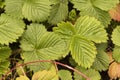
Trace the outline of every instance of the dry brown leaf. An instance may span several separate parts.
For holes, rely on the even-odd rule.
[[[120,21],[120,4],[117,5],[117,6],[109,11],[109,13],[112,19],[117,20],[115,21]]]
[[[109,67],[108,74],[111,79],[113,79],[120,78],[120,64],[116,62],[113,62]]]

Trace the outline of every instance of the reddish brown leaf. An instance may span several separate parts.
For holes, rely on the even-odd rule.
[[[115,21],[120,21],[120,4],[117,5],[117,6],[109,11],[109,13],[112,19],[117,20]]]

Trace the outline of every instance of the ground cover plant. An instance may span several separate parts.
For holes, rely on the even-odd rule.
[[[0,0],[0,80],[110,80],[117,79],[119,80],[120,76],[120,0]]]

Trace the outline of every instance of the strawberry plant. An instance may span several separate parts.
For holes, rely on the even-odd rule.
[[[120,79],[120,67],[119,69],[120,61],[120,36],[119,38],[120,32],[120,0],[0,0],[0,80],[99,80]],[[107,76],[103,75],[107,73]]]

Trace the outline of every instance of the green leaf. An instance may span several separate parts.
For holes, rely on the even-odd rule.
[[[6,5],[6,8],[5,6],[6,13],[11,15],[14,16],[16,15],[17,18],[23,18],[23,17],[28,19],[29,21],[33,20],[31,21],[35,21],[39,22],[47,20],[49,15],[50,15],[50,13],[51,5],[50,7],[51,4],[49,0],[16,0],[18,1],[14,0],[7,0],[5,1]]]
[[[56,73],[51,71],[43,70],[44,71],[40,71],[35,73],[34,74],[32,78],[32,80],[52,80],[56,75]]]
[[[92,17],[94,17],[102,23],[103,26],[104,24],[104,27],[108,27],[108,23],[109,25],[111,20],[109,13],[98,8],[94,7],[88,7],[88,9],[83,10],[85,11],[81,11],[81,14],[80,12],[81,16],[83,16],[88,15]]]
[[[113,51],[113,56],[114,60],[120,63],[120,46],[115,46],[115,47]]]
[[[6,5],[4,5],[4,1],[2,0],[0,0],[0,8],[2,8]]]
[[[35,73],[34,74],[32,78],[32,80],[59,80],[58,77],[57,72],[55,66],[52,65],[52,66],[48,71],[46,70],[39,71]]]
[[[17,73],[20,77],[20,75],[24,75],[26,71],[26,70],[25,66],[19,66],[21,67],[17,67],[16,70]],[[17,61],[16,66],[22,65],[20,64],[24,64],[22,60],[18,62]]]
[[[58,73],[61,80],[72,80],[72,77],[71,72],[70,72],[67,70],[59,70],[59,72]]]
[[[3,73],[4,74],[9,70],[8,66],[9,68],[10,62],[6,60],[3,61],[0,61],[0,77]]]
[[[120,41],[119,43],[120,39],[120,35],[119,37],[120,33],[120,26],[117,26],[114,30],[112,34],[112,40],[115,45],[120,46]]]
[[[23,18],[22,12],[22,8],[24,3],[24,0],[5,0],[5,4],[6,6],[5,7],[5,11],[6,13],[11,15],[13,17],[19,18]]]
[[[117,3],[118,5],[119,1],[120,0],[93,0],[93,5],[103,10],[107,11],[111,9],[116,6]]]
[[[57,24],[58,27],[54,27],[53,29],[56,34],[57,34],[63,39],[67,41],[67,40],[71,40],[70,39],[74,34],[75,36],[75,32],[76,33],[73,25],[69,22],[62,22]]]
[[[77,16],[76,17],[77,14],[75,9],[72,9],[69,13],[69,14],[68,18],[69,16],[69,20],[74,21],[76,20]]]
[[[80,67],[76,66],[78,67],[75,68],[83,73],[92,80],[100,80],[101,78],[99,72],[93,69],[87,69]],[[74,72],[74,76],[75,80],[87,80],[78,74]]]
[[[33,23],[34,24],[31,24],[23,35],[21,43],[21,48],[22,48],[24,52],[23,53],[23,57],[25,60],[25,62],[33,61],[38,60],[53,60],[58,59],[64,55],[66,49],[66,45],[64,41],[57,35],[52,32],[47,32],[45,28],[46,27],[41,24],[37,24]],[[35,69],[35,71],[39,69],[40,69],[40,63],[37,63],[37,66],[34,66],[34,68],[32,68],[32,70]],[[48,67],[46,66],[47,67],[42,67],[44,68]]]
[[[97,47],[97,52],[98,52],[96,56],[95,60],[92,66],[92,68],[93,68],[98,71],[104,71],[108,69],[109,63],[109,56],[108,56],[106,52],[105,54],[105,50],[107,46],[105,43],[101,43],[103,44],[98,44]]]
[[[52,3],[50,4],[56,4],[60,2],[60,0],[48,0]]]
[[[13,18],[5,14],[2,14],[0,17],[0,43],[2,44],[4,44],[8,45],[8,44],[16,41],[16,39],[18,39],[22,34],[23,33],[25,24],[24,25],[23,21],[19,20],[20,19]]]
[[[51,6],[49,5],[51,5],[49,0],[27,0],[24,4],[22,10],[22,12],[23,16],[29,20],[36,21],[40,22],[43,21],[47,20],[50,13]]]
[[[26,76],[19,76],[21,77],[17,77],[16,80],[31,80]]]
[[[107,34],[104,28],[99,21],[97,21],[94,17],[84,16],[82,17],[81,17],[78,19],[77,20],[75,24],[76,33],[80,35],[81,36],[85,37],[85,38],[93,41],[97,43],[106,42],[107,40]]]
[[[48,22],[52,24],[56,24],[62,21],[63,19],[64,21],[68,14],[68,0],[63,0],[58,3],[53,5],[52,8],[49,19],[48,18]]]
[[[92,1],[90,0],[78,0],[80,1],[76,0],[72,0],[70,1],[74,4],[74,8],[79,9],[77,10],[82,11],[80,13],[82,16],[87,15],[94,17],[100,21],[105,27],[107,27],[111,20],[111,19],[107,11],[102,10],[98,7],[95,5],[94,4],[96,1],[97,3],[97,0]],[[107,7],[106,5],[105,7]],[[102,1],[101,0],[101,2],[102,2]],[[100,4],[101,4],[102,3],[100,3]],[[104,4],[104,3],[103,2],[103,4]],[[99,1],[100,2],[100,0]]]
[[[76,62],[83,67],[88,68],[91,66],[94,61],[94,60],[96,56],[96,52],[97,54],[96,48],[93,42],[92,41],[96,42],[97,43],[106,42],[107,40],[107,34],[104,28],[99,21],[98,22],[95,18],[87,16],[82,16],[84,17],[80,17],[76,22],[74,26],[72,25],[70,24],[72,23],[66,22],[62,22],[58,24],[58,27],[56,27],[53,29],[55,33],[59,35],[62,39],[66,41],[68,48],[69,51],[70,49],[73,59],[75,59]]]
[[[90,41],[84,38],[78,36],[74,36],[72,40],[70,48],[71,48],[71,53],[73,58],[77,63],[83,67],[87,68],[91,68],[90,67],[94,61],[94,60],[96,56],[96,52],[97,54],[96,49],[93,42]]]
[[[3,61],[7,59],[8,58],[9,58],[11,51],[9,47],[4,46],[0,46],[0,61],[2,61],[3,59]]]
[[[69,22],[62,22],[57,24],[58,27],[54,27],[53,30],[56,34],[58,34],[61,38],[62,39],[66,42],[67,47],[66,48],[66,54],[63,56],[66,56],[69,52],[70,48],[69,50],[70,44],[70,42],[73,35],[75,35],[75,30],[73,25]]]

